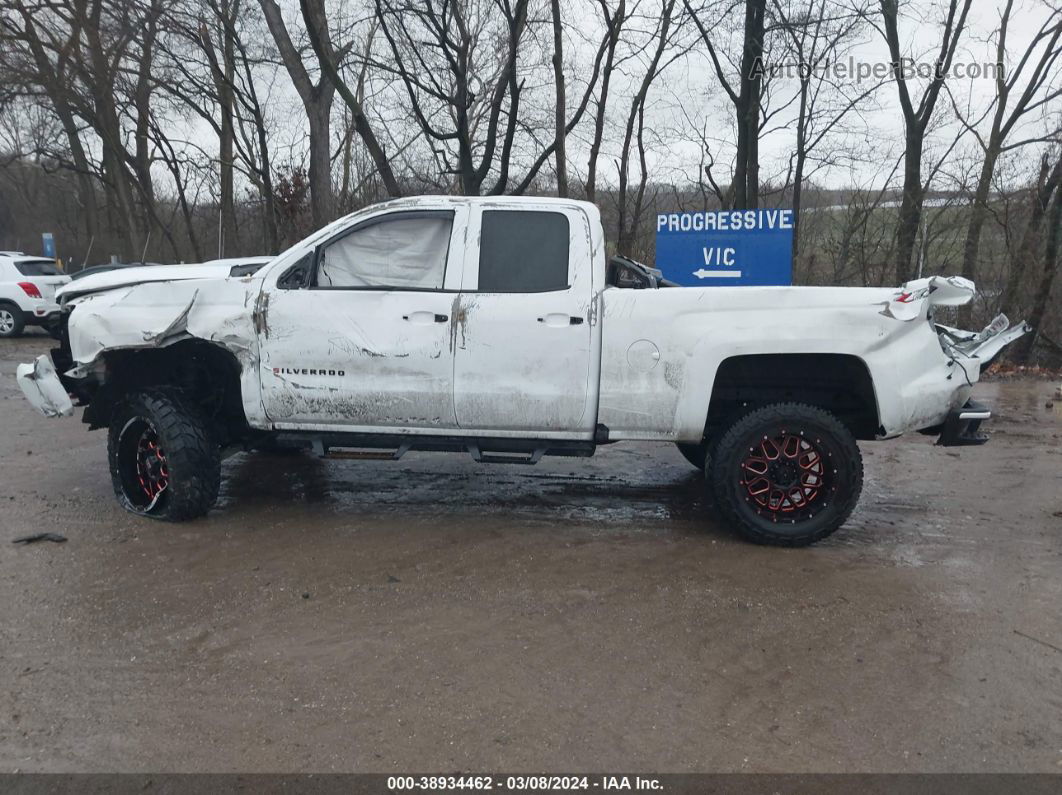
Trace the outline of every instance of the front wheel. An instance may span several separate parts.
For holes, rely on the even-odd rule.
[[[716,502],[723,514],[745,538],[758,543],[785,546],[807,546],[832,534],[848,519],[860,496],[863,478],[862,458],[854,436],[834,415],[816,407],[795,403],[783,403],[765,406],[742,417],[723,435],[715,451],[710,476]]]
[[[216,501],[220,486],[220,450],[206,424],[194,409],[184,404],[177,393],[166,390],[133,393],[114,413],[109,429],[108,452],[113,487],[120,504],[133,513],[161,520],[182,521],[205,515]]]

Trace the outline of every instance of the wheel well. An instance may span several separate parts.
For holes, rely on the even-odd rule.
[[[872,378],[864,362],[856,356],[837,354],[760,354],[732,357],[724,360],[717,371],[711,398],[705,432],[707,438],[718,438],[720,432],[742,415],[761,406],[773,403],[792,401],[809,404],[831,412],[845,424],[857,439],[874,439],[880,429]]]
[[[180,389],[184,401],[197,407],[211,426],[217,439],[223,446],[246,436],[249,430],[242,403],[239,364],[234,355],[217,345],[197,340],[185,340],[163,348],[113,351],[105,354],[107,379],[94,394],[84,416],[84,421],[96,428],[109,425],[113,410],[128,393],[145,389],[163,387]]]

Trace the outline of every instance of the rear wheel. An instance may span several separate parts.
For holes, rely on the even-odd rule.
[[[204,515],[216,502],[220,485],[220,450],[198,413],[183,403],[177,393],[169,391],[152,391],[132,394],[111,418],[108,442],[108,453],[113,487],[120,504],[131,512],[152,518],[171,521],[183,521]]]
[[[766,406],[742,417],[722,436],[713,456],[711,482],[718,507],[743,537],[758,543],[786,546],[805,546],[827,537],[847,521],[861,494],[863,471],[860,452],[852,433],[832,414],[811,406],[792,402]]]
[[[10,304],[0,304],[0,338],[6,338],[15,337],[22,333],[25,324],[23,312],[17,306]]]

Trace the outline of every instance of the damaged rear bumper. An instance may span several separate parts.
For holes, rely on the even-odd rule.
[[[73,414],[74,406],[54,367],[50,358],[46,355],[41,355],[32,363],[19,364],[15,375],[19,385],[27,400],[46,417],[69,416]]]
[[[987,407],[970,399],[965,405],[960,408],[950,411],[944,423],[941,427],[937,444],[945,447],[984,445],[990,438],[980,431],[981,424],[991,418],[991,412]]]

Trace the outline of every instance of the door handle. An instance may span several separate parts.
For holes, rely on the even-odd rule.
[[[446,323],[449,319],[448,315],[435,313],[424,311],[418,311],[407,315],[403,315],[402,319],[409,322],[420,325],[426,325],[432,323]]]
[[[539,322],[551,327],[558,327],[580,325],[584,322],[584,318],[577,316],[571,316],[560,313],[552,313],[542,317],[536,318]]]

